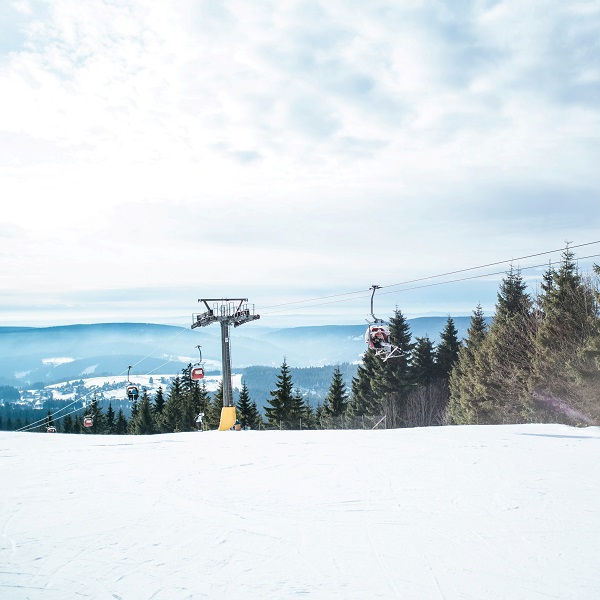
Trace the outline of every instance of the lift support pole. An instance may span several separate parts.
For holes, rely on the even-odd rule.
[[[229,331],[230,325],[237,327],[243,324],[261,318],[254,313],[254,307],[250,310],[247,299],[199,299],[207,308],[206,312],[193,316],[192,329],[207,326],[218,321],[221,326],[222,360],[223,392],[223,402],[219,430],[229,430],[235,424],[236,418],[235,407],[233,403],[233,396],[231,374],[230,335]]]

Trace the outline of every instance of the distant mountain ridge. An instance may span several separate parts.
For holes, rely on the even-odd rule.
[[[126,372],[129,365],[134,365],[133,373],[171,374],[179,372],[189,363],[198,362],[199,356],[196,346],[201,345],[203,358],[207,363],[207,369],[219,369],[221,357],[220,328],[206,327],[193,330],[171,325],[144,323],[101,323],[53,326],[49,327],[0,327],[0,385],[22,385],[35,382],[51,382],[93,375],[114,375]],[[265,327],[257,323],[250,323],[238,329],[232,329],[231,340],[233,369],[254,366],[280,366],[285,359],[291,367],[302,367],[332,365],[359,361],[365,349],[364,336],[366,325],[330,325],[278,328]],[[436,343],[449,317],[421,317],[407,320],[414,338],[427,336]],[[465,337],[471,317],[453,317],[460,338]]]

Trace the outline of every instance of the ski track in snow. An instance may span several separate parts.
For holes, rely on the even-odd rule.
[[[0,432],[0,598],[8,600],[74,600],[298,598],[335,599],[398,598],[413,600],[588,600],[600,596],[600,577],[596,564],[600,549],[599,478],[595,475],[600,456],[600,429],[575,429],[557,425],[451,427],[379,431],[211,432],[128,437]]]

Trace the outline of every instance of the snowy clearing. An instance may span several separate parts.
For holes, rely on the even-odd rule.
[[[8,600],[260,598],[278,599],[302,596],[323,599],[401,598],[410,600],[499,599],[588,599],[600,597],[599,428],[578,429],[557,425],[449,427],[375,431],[275,431],[210,432],[153,436],[97,436],[0,432],[0,597]]]

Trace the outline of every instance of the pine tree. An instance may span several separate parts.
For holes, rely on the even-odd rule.
[[[435,361],[435,351],[433,342],[427,336],[416,338],[412,356],[411,367],[412,377],[413,381],[419,385],[429,385],[435,380],[438,373]]]
[[[448,317],[444,330],[441,332],[440,341],[436,350],[436,364],[439,377],[446,383],[448,382],[452,368],[457,360],[461,344],[458,338],[458,332],[455,326],[454,321],[451,317]]]
[[[210,429],[219,425],[220,420],[221,406],[219,405],[213,407],[211,403],[211,396],[207,389],[205,380],[198,388],[198,397],[197,402],[196,419],[203,412],[202,422],[201,426],[203,430]],[[219,402],[222,404],[222,383]],[[215,413],[214,417],[212,420],[208,413]],[[215,421],[214,425],[210,423]]]
[[[293,386],[291,374],[289,368],[284,358],[280,373],[277,377],[276,389],[270,392],[271,397],[267,402],[268,406],[265,406],[265,413],[268,425],[274,428],[286,428],[290,425],[291,410],[293,399]]]
[[[164,411],[166,403],[162,386],[159,386],[154,395],[153,401],[151,405],[155,431],[158,433],[163,433],[167,432],[166,428]]]
[[[532,336],[535,326],[532,310],[532,303],[520,272],[511,267],[501,282],[494,318],[487,334],[465,362],[457,363],[458,373],[465,373],[462,383],[456,378],[452,384],[451,419],[465,420],[472,423],[517,423],[529,420],[525,407],[528,394],[527,388],[531,370],[533,351]]]
[[[206,408],[203,426],[207,429],[218,429],[220,422],[223,405],[223,383],[221,379],[218,385],[216,392],[214,393],[211,401],[209,401]]]
[[[210,401],[210,394],[207,389],[205,381],[204,380],[202,384],[199,388],[198,408],[198,412],[206,412]]]
[[[125,435],[128,431],[128,423],[121,408],[119,410],[115,426],[115,434],[120,435]]]
[[[154,422],[150,403],[150,399],[146,389],[144,388],[135,418],[132,420],[131,427],[132,433],[140,435],[146,435],[155,433]]]
[[[303,395],[299,389],[295,389],[292,397],[286,429],[300,429],[304,428],[303,419],[305,419],[306,413],[306,404]]]
[[[315,416],[315,412],[307,398],[304,401],[302,418],[301,425],[301,429],[317,429],[317,421]]]
[[[200,411],[201,399],[200,385],[198,381],[193,380],[191,376],[193,366],[190,362],[182,371],[181,383],[182,397],[182,431],[191,430],[196,428],[195,424],[197,415]]]
[[[172,381],[163,413],[164,417],[164,431],[169,432],[176,432],[183,431],[184,423],[184,406],[182,394],[181,379],[177,375]]]
[[[85,433],[87,429],[83,427],[82,419],[79,415],[75,415],[75,418],[73,419],[71,431],[74,434],[78,434]]]
[[[501,283],[500,289],[497,296],[496,311],[494,320],[501,320],[519,315],[529,315],[532,306],[532,302],[530,297],[526,290],[526,285],[522,277],[520,270],[515,268],[511,265],[510,269],[506,274]]]
[[[465,341],[459,352],[458,360],[451,373],[449,384],[450,394],[450,400],[448,410],[448,416],[451,423],[458,424],[469,424],[476,423],[478,418],[476,408],[477,400],[478,374],[476,370],[475,358],[487,334],[487,325],[481,305],[478,304],[472,316]]]
[[[107,413],[105,419],[105,425],[106,433],[110,434],[114,434],[116,425],[115,420],[115,415],[114,411],[112,407],[112,403],[109,402],[109,407],[108,405]]]
[[[390,394],[396,394],[401,397],[405,396],[406,391],[404,388],[411,383],[410,366],[413,347],[410,325],[400,310],[397,307],[389,323],[390,337],[391,344],[400,350],[400,355],[385,361],[379,359],[378,367],[375,371],[375,379],[373,383],[373,388],[380,399]]]
[[[162,386],[159,386],[155,394],[153,403],[155,415],[162,415],[165,405],[164,393]]]
[[[373,383],[378,375],[378,371],[380,366],[380,360],[375,354],[373,350],[368,350],[363,354],[362,365],[358,366],[356,376],[352,378],[351,387],[351,396],[348,410],[350,415],[360,417],[381,414],[382,407],[373,387]]]
[[[65,433],[73,433],[73,420],[72,415],[68,414],[62,419],[63,431]]]
[[[257,429],[260,427],[261,421],[257,406],[255,402],[251,401],[246,383],[243,383],[239,396],[237,407],[237,418],[240,422],[243,429]]]
[[[92,427],[88,428],[90,433],[95,434],[100,434],[105,433],[105,418],[102,412],[102,410],[98,403],[98,400],[96,394],[94,394],[88,410],[93,419],[93,423]]]
[[[595,410],[579,374],[590,366],[586,364],[585,352],[594,336],[598,321],[598,310],[593,287],[580,276],[573,252],[567,247],[563,252],[560,267],[547,274],[547,282],[542,288],[544,292],[538,300],[542,315],[535,333],[535,355],[529,388],[531,395],[527,407],[536,420],[558,420],[568,423],[577,423]],[[581,416],[574,417],[569,409],[575,409]]]
[[[339,366],[337,366],[334,371],[331,383],[324,404],[324,412],[330,417],[336,418],[341,416],[346,413],[349,401],[347,390]]]
[[[137,398],[136,398],[131,402],[131,407],[130,418],[127,424],[128,428],[128,433],[133,433],[133,422],[135,421],[139,408],[139,404]]]
[[[387,419],[389,427],[398,427],[406,424],[407,399],[413,385],[411,369],[411,357],[414,346],[410,330],[410,326],[400,310],[396,309],[393,316],[390,320],[390,343],[399,349],[400,355],[384,361],[380,359],[375,371],[371,385]]]
[[[237,419],[241,425],[244,429],[248,427],[250,419],[251,401],[249,395],[248,389],[246,383],[242,383],[242,388],[240,392],[236,411]]]

